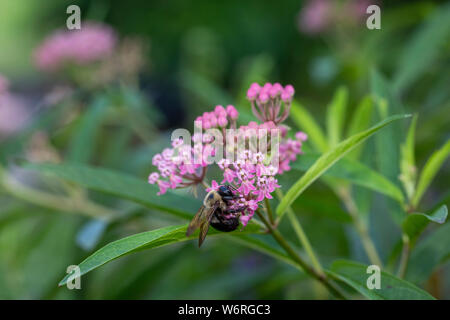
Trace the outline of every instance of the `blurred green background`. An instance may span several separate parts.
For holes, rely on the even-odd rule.
[[[349,112],[355,109],[360,100],[371,91],[371,78],[375,72],[381,75],[395,99],[398,112],[418,114],[415,155],[417,166],[421,168],[430,154],[448,141],[450,120],[450,5],[444,1],[375,1],[381,8],[381,30],[367,30],[365,16],[337,10],[338,17],[320,30],[312,33],[301,26],[308,1],[143,1],[75,1],[81,7],[82,19],[100,21],[113,27],[120,39],[139,39],[143,61],[132,80],[83,88],[83,84],[64,76],[39,71],[33,64],[32,52],[52,31],[65,27],[67,6],[74,1],[27,1],[0,0],[0,73],[9,79],[11,91],[22,99],[30,118],[22,129],[0,139],[0,159],[2,166],[26,185],[58,194],[65,186],[59,181],[46,180],[16,166],[17,159],[83,162],[133,174],[146,180],[151,168],[151,156],[169,144],[171,130],[181,127],[191,128],[192,119],[218,104],[235,104],[243,114],[251,112],[245,94],[250,82],[277,82],[294,85],[297,98],[321,125],[325,125],[326,107],[338,86],[349,88]],[[72,210],[63,212],[27,197],[17,197],[0,186],[0,299],[326,299],[328,295],[324,288],[289,266],[246,248],[226,237],[210,239],[200,251],[193,241],[131,255],[113,262],[83,277],[81,291],[57,287],[68,265],[75,264],[103,245],[128,235],[176,223],[177,219],[104,194],[89,192],[89,198],[109,208],[115,216],[107,222]],[[312,243],[325,265],[338,258],[368,262],[339,200],[323,183],[317,182],[293,205]],[[366,204],[371,235],[383,260],[387,263],[401,240],[401,232],[393,217],[389,200],[371,192],[359,190],[361,200]],[[399,184],[399,147],[409,123],[396,123],[397,140],[378,145],[371,139],[364,150],[363,161]],[[420,209],[427,211],[443,203],[448,203],[450,171],[447,161],[423,199]],[[419,283],[437,298],[450,299],[450,264],[442,263],[430,276]],[[283,177],[282,184],[288,186],[300,176],[297,170]],[[67,88],[72,93],[51,101],[57,87]],[[279,227],[295,242],[295,238],[287,222]],[[105,112],[100,106],[106,101],[115,107]],[[84,195],[85,191],[69,185],[69,191]]]

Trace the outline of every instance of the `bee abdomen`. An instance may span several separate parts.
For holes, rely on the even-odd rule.
[[[233,231],[237,229],[239,225],[239,219],[238,217],[225,219],[227,218],[222,216],[220,217],[218,216],[220,213],[219,214],[215,213],[211,220],[211,221],[210,225],[215,229],[222,232],[229,232]]]

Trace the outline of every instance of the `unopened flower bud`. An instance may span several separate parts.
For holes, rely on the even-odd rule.
[[[233,120],[236,120],[238,117],[238,112],[235,108],[234,106],[230,105],[229,104],[226,108],[227,113],[229,117]]]

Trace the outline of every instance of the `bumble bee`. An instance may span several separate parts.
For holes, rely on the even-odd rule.
[[[236,230],[239,225],[239,216],[227,217],[228,215],[241,212],[246,208],[233,209],[229,208],[230,204],[230,201],[237,199],[239,197],[233,194],[233,188],[228,185],[220,186],[217,191],[213,190],[208,193],[203,200],[203,204],[190,223],[187,229],[186,236],[189,236],[200,226],[199,243],[199,247],[201,246],[208,232],[210,225],[218,231],[229,232]]]

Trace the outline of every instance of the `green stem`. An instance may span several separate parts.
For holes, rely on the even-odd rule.
[[[350,195],[349,188],[339,189],[338,188],[337,192],[344,204],[344,205],[351,216],[353,220],[354,225],[362,241],[363,246],[369,259],[372,264],[382,267],[383,265],[375,246],[368,232],[368,230],[365,224],[361,219],[356,205]]]
[[[272,209],[270,204],[269,199],[265,198],[264,201],[265,199],[265,205],[268,215],[270,223],[274,226],[275,226],[275,221],[273,217],[273,214]]]
[[[308,238],[294,212],[290,206],[288,206],[286,211],[287,215],[290,220],[292,226],[302,246],[305,250],[309,257],[317,273],[324,275],[323,269],[310,243]],[[279,198],[281,199],[283,196],[282,190],[278,189],[276,191]]]
[[[402,238],[403,242],[403,247],[398,270],[397,275],[399,278],[403,278],[406,272],[408,262],[410,253],[410,245],[409,238],[405,235],[404,234]]]
[[[94,218],[109,219],[114,215],[117,214],[115,211],[92,202],[84,198],[82,199],[74,198],[63,196],[55,195],[45,192],[37,190],[21,184],[10,175],[4,169],[0,168],[0,186],[11,195],[22,200],[41,206],[65,212],[77,212]]]
[[[341,299],[346,299],[340,288],[330,281],[325,274],[320,274],[303,260],[301,256],[296,253],[296,252],[288,243],[277,229],[276,230],[258,209],[256,212],[261,220],[266,226],[274,238],[279,244],[287,253],[306,273],[322,283],[336,298]]]

